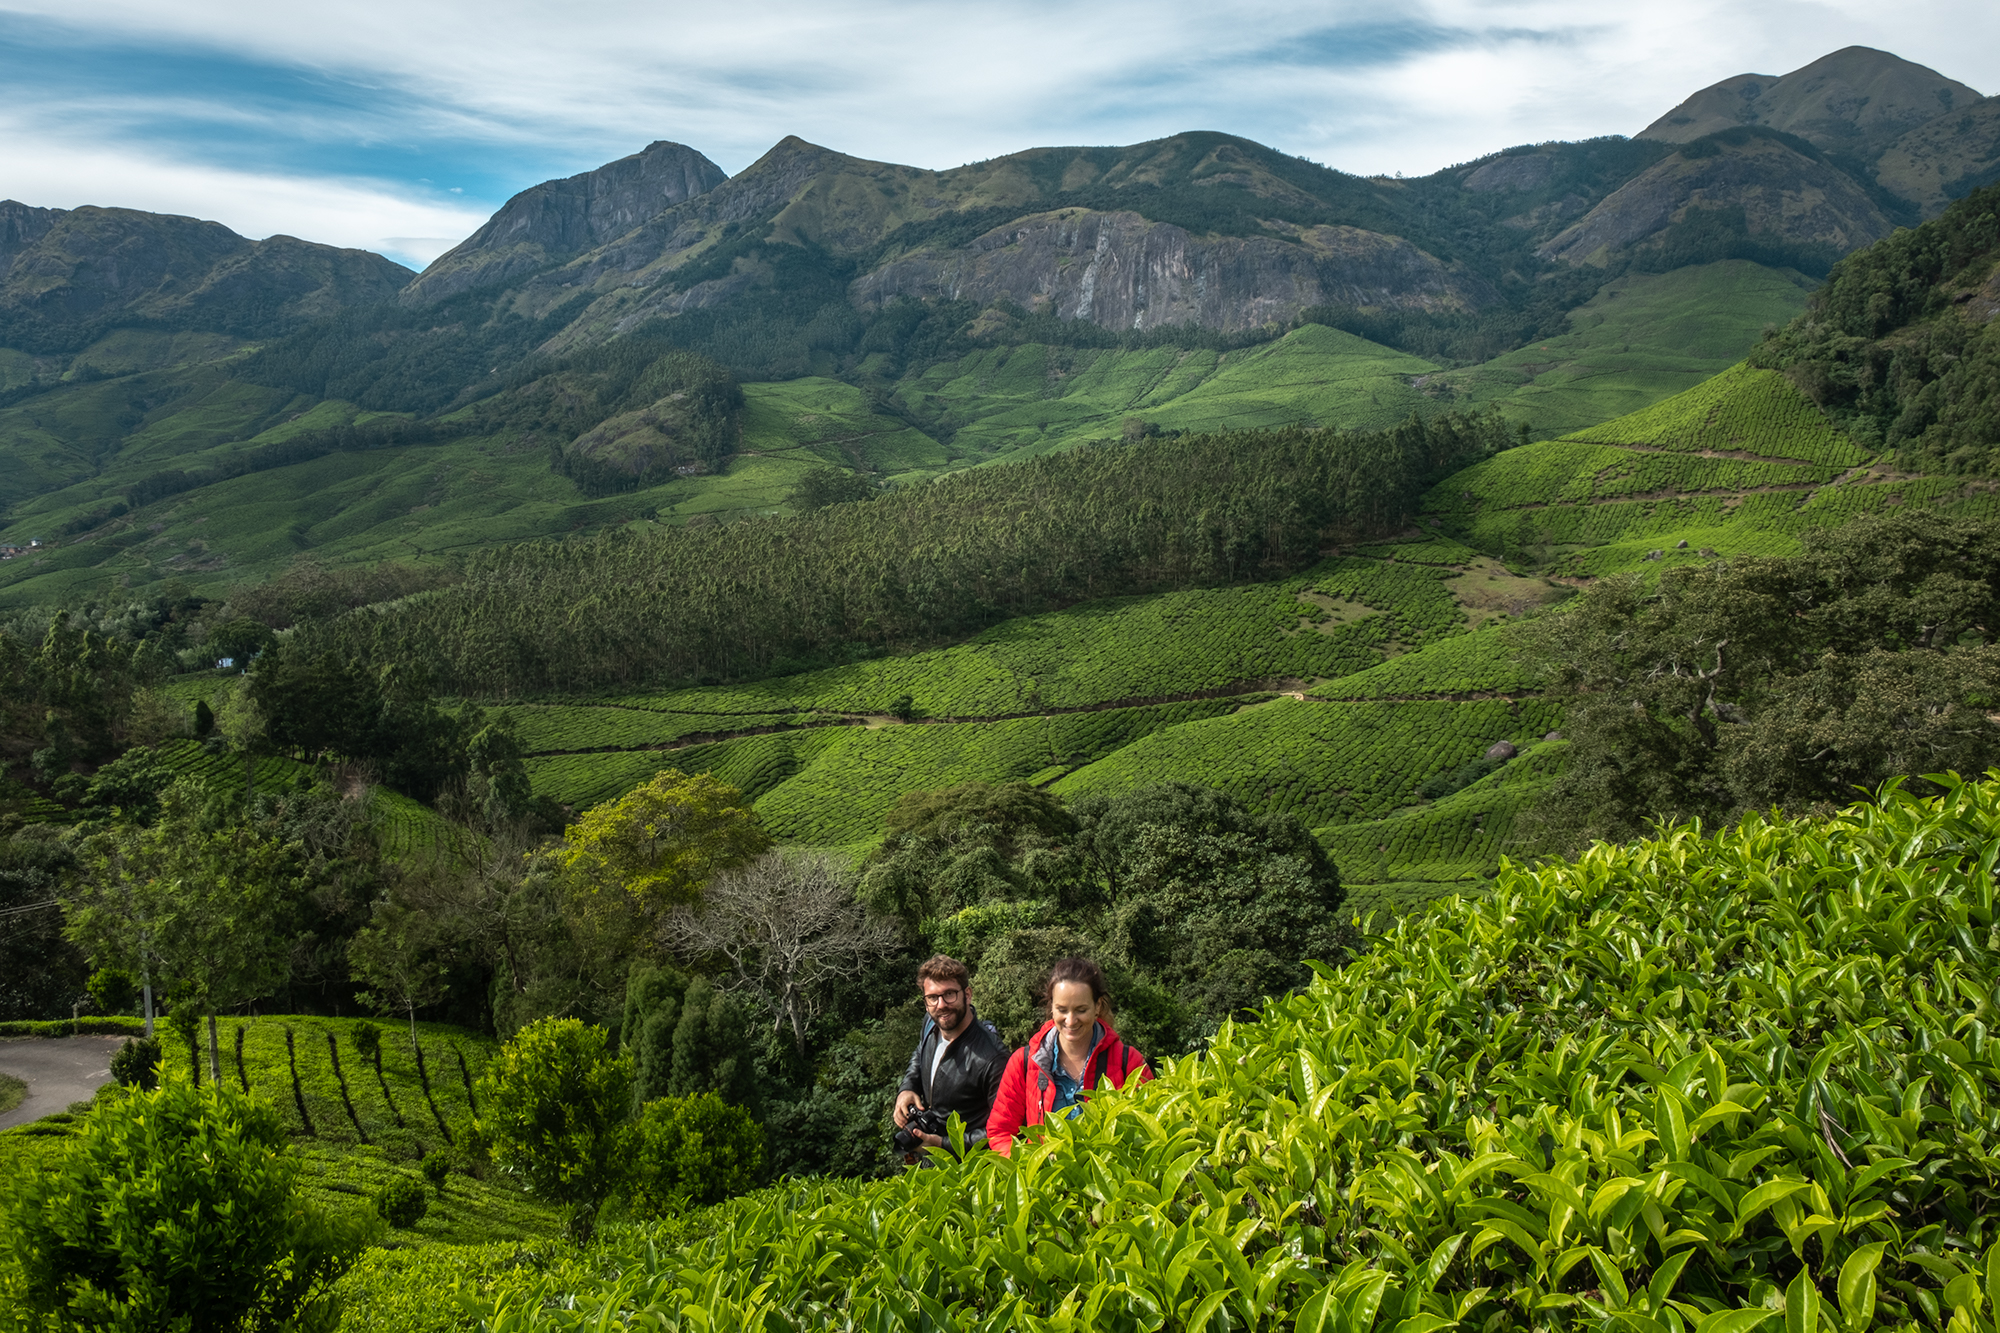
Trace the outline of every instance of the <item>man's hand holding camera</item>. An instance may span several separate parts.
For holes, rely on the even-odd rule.
[[[915,1091],[902,1091],[898,1095],[892,1117],[898,1131],[897,1146],[905,1151],[912,1151],[916,1144],[932,1147],[944,1147],[946,1142],[941,1133],[948,1118],[926,1109],[921,1098]],[[905,1146],[905,1138],[911,1140],[911,1146]],[[930,1132],[933,1127],[939,1132]]]

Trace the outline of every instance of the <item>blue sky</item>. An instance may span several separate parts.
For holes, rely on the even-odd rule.
[[[918,1],[788,0],[727,6],[614,0],[561,6],[513,0],[330,0],[274,6],[263,0],[0,0],[0,195],[43,206],[111,204],[211,217],[254,237],[279,232],[379,250],[417,267],[455,242],[518,188],[592,167],[663,137],[691,144],[734,173],[790,132],[857,155],[942,168],[1043,143],[1126,143],[1192,128],[1228,130],[1350,171],[1422,173],[1516,143],[1635,131],[1695,89],[1738,72],[1782,73],[1849,43],[1887,48],[1988,92],[2000,91],[2000,7],[1964,0],[1626,3],[1490,0],[1346,2],[1104,0],[1089,6],[1028,0],[1000,8]]]

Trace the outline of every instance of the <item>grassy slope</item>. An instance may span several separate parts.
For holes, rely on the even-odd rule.
[[[1877,465],[1778,374],[1737,366],[1681,395],[1624,418],[1498,456],[1441,483],[1424,502],[1427,519],[1455,538],[1562,578],[1586,578],[1720,556],[1792,554],[1803,530],[1834,525],[1858,513],[1913,504],[1935,505],[1951,513],[1994,513],[1997,495],[1987,482],[1899,475]]]
[[[1409,383],[1412,378],[1438,369],[1431,363],[1328,328],[1307,325],[1271,343],[1232,352],[1162,348],[1134,351],[1053,348],[1039,345],[992,349],[937,366],[898,386],[898,396],[913,413],[950,433],[955,447],[987,456],[1046,452],[1120,434],[1127,419],[1137,417],[1168,430],[1242,429],[1299,422],[1357,428],[1383,428],[1435,405]]]
[[[807,844],[860,847],[879,837],[882,815],[903,792],[974,780],[1035,782],[1065,793],[1118,789],[1173,778],[1221,785],[1259,809],[1294,810],[1314,828],[1380,818],[1414,801],[1413,788],[1436,772],[1461,766],[1503,737],[1525,744],[1553,726],[1485,631],[1479,652],[1461,649],[1469,629],[1507,616],[1491,589],[1505,587],[1514,613],[1558,594],[1548,583],[1514,577],[1467,547],[1435,541],[1363,549],[1276,584],[1091,602],[1059,613],[1008,622],[957,646],[748,685],[514,707],[537,789],[580,806],[617,796],[666,766],[711,771],[748,791],[778,837]],[[1465,852],[1440,877],[1464,879],[1487,850]],[[914,721],[908,725],[884,711],[906,694]]]
[[[1106,601],[998,626],[962,645],[744,686],[515,706],[538,789],[580,806],[615,796],[667,765],[712,770],[749,791],[781,838],[851,848],[876,837],[882,812],[905,791],[971,780],[1036,782],[1072,794],[1171,778],[1217,783],[1259,809],[1294,810],[1334,848],[1353,883],[1379,886],[1453,883],[1490,873],[1523,806],[1560,752],[1535,753],[1451,799],[1419,804],[1414,788],[1506,739],[1526,748],[1557,725],[1491,630],[1560,593],[1533,571],[1570,579],[1722,554],[1795,550],[1798,531],[1868,508],[1921,501],[1984,510],[1993,496],[1975,485],[1884,475],[1777,375],[1735,368],[1631,415],[1506,453],[1439,485],[1426,502],[1425,536],[1348,554],[1279,584]],[[1019,414],[1052,404],[1077,413],[1061,431],[1099,430],[1163,395],[1180,406],[1252,392],[1251,369],[1277,385],[1302,348],[1358,343],[1319,329],[1224,361],[1170,350],[1076,356],[1067,375],[1053,380],[1046,348],[985,354],[933,378],[936,400],[910,405],[936,415],[941,401],[990,405],[1015,392]],[[794,470],[828,457],[921,474],[951,457],[841,384],[810,380],[753,388],[749,421],[759,448],[738,467]],[[960,424],[958,440],[1020,428],[1001,412]],[[437,842],[412,813],[412,847]]]
[[[1635,411],[1694,386],[1741,359],[1766,325],[1783,325],[1802,310],[1813,283],[1790,271],[1773,270],[1742,259],[1690,267],[1661,275],[1627,274],[1571,314],[1569,332],[1442,377],[1466,402],[1497,406],[1512,420],[1528,424],[1536,435],[1548,438]]]
[[[1505,453],[1439,485],[1426,502],[1426,537],[1354,551],[1283,583],[1097,602],[1002,625],[957,646],[750,685],[517,708],[540,789],[585,804],[617,794],[666,765],[712,769],[749,790],[781,838],[825,845],[860,846],[877,833],[881,813],[904,791],[975,779],[1031,781],[1070,795],[1174,778],[1220,785],[1258,809],[1296,811],[1333,851],[1362,904],[1394,905],[1489,875],[1511,845],[1515,818],[1559,765],[1562,745],[1541,739],[1559,726],[1503,639],[1510,619],[1564,594],[1538,572],[1572,580],[1620,570],[1656,571],[1671,561],[1796,549],[1799,532],[1867,509],[1925,501],[1974,512],[1992,508],[1995,494],[1971,483],[1886,476],[1779,376],[1736,368],[1631,416]],[[1414,789],[1504,739],[1522,748],[1521,758],[1454,796],[1424,804]],[[884,715],[907,695],[915,726]],[[1205,699],[1167,707],[1155,701],[1194,694]]]
[[[100,592],[176,576],[201,585],[269,575],[304,553],[328,562],[430,561],[489,544],[562,535],[653,516],[665,522],[775,510],[803,470],[825,463],[868,470],[891,480],[914,481],[952,467],[1053,450],[1120,434],[1131,417],[1168,429],[1199,430],[1306,422],[1346,427],[1386,427],[1416,411],[1490,403],[1550,434],[1595,423],[1685,388],[1739,358],[1765,324],[1790,318],[1804,298],[1794,278],[1736,260],[1655,277],[1632,275],[1575,313],[1572,332],[1481,366],[1442,374],[1431,362],[1314,325],[1264,345],[1226,353],[1168,348],[1131,351],[1026,346],[985,350],[891,386],[899,416],[882,414],[861,390],[826,378],[746,386],[743,453],[724,471],[593,502],[548,470],[542,443],[498,437],[328,457],[200,488],[72,536],[64,526],[107,509],[123,487],[161,470],[217,466],[246,447],[360,419],[352,405],[308,400],[230,380],[233,341],[117,332],[73,361],[112,378],[71,377],[64,387],[0,411],[0,541],[58,540],[56,548],[0,565],[0,606]],[[26,358],[0,359],[8,383],[26,377]]]

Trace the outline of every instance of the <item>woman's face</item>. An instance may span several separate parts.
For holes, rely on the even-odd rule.
[[[1100,1007],[1088,984],[1075,981],[1061,981],[1052,986],[1050,999],[1052,1019],[1062,1037],[1072,1042],[1088,1040]]]

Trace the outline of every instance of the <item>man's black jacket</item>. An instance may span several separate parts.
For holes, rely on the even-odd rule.
[[[983,1141],[988,1120],[1009,1055],[996,1028],[974,1014],[958,1038],[949,1044],[932,1078],[931,1059],[942,1034],[935,1021],[927,1018],[922,1035],[901,1083],[901,1090],[917,1092],[926,1107],[948,1114],[956,1111],[965,1124],[967,1143]]]

